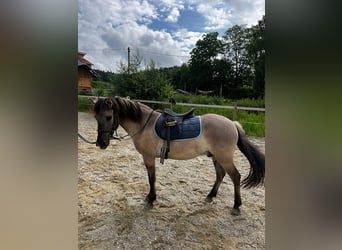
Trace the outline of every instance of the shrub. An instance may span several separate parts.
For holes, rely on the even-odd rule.
[[[78,97],[78,111],[81,112],[92,112],[93,108],[93,104],[89,98],[82,97]]]

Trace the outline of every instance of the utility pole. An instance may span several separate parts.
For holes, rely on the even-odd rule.
[[[130,74],[130,47],[128,47],[127,51],[128,49],[128,66],[127,71],[128,69],[128,74]]]

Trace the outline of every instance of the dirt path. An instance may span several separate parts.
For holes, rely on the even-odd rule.
[[[111,141],[111,145],[105,150],[101,150],[93,145],[87,144],[80,140],[78,142],[78,167],[79,175],[78,188],[79,210],[79,249],[252,249],[265,249],[265,188],[241,189],[242,203],[240,216],[231,216],[230,211],[233,205],[233,186],[230,178],[226,176],[220,188],[217,196],[211,204],[204,202],[205,197],[210,191],[215,179],[215,172],[211,159],[205,156],[186,161],[165,160],[164,166],[157,160],[156,171],[157,179],[156,183],[157,199],[152,210],[144,210],[144,199],[149,190],[147,173],[140,154],[135,149],[130,139],[123,141]],[[96,122],[92,114],[78,113],[78,129],[81,134],[93,141],[96,139]],[[236,149],[235,163],[243,178],[249,173],[249,165],[247,159]],[[265,148],[265,138],[249,138],[264,152]],[[125,131],[120,128],[117,132],[121,135],[126,135]]]

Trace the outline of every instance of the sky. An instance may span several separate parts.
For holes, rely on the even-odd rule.
[[[256,25],[265,13],[265,0],[157,0],[78,0],[78,51],[86,53],[85,58],[94,63],[93,68],[107,71],[118,72],[120,62],[127,64],[127,48],[130,47],[131,57],[138,54],[147,63],[153,60],[157,67],[167,67],[178,66],[189,61],[190,57],[190,52],[202,35],[212,32],[219,32],[219,36],[223,35],[226,30],[234,25]]]

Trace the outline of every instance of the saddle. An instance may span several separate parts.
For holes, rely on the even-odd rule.
[[[194,113],[195,109],[193,107],[192,109],[182,114],[176,113],[173,111],[169,109],[165,109],[163,113],[166,119],[165,118],[166,123],[166,127],[169,127],[177,125],[183,123],[184,120],[194,117]]]
[[[164,118],[164,127],[166,128],[167,132],[166,140],[164,140],[164,143],[161,149],[160,163],[163,164],[165,159],[169,158],[168,157],[168,152],[170,151],[171,131],[171,127],[178,126],[179,126],[185,121],[183,120],[189,119],[194,117],[194,113],[195,109],[193,107],[192,109],[182,114],[176,113],[173,111],[169,109],[165,109],[162,115]]]

